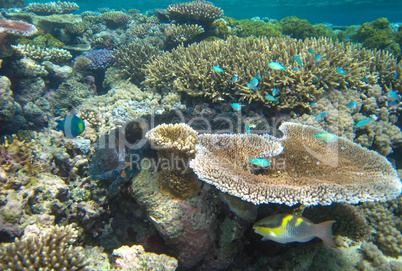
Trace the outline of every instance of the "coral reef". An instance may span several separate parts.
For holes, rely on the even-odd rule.
[[[183,23],[197,23],[204,26],[208,26],[212,22],[217,19],[223,17],[223,10],[215,6],[210,2],[205,1],[201,0],[189,2],[179,4],[175,4],[169,5],[167,10],[170,17],[178,22]]]
[[[392,89],[397,90],[402,87],[400,80],[393,78],[394,70],[402,70],[393,56],[382,51],[376,52],[361,48],[357,46],[340,43],[325,38],[317,39],[296,40],[288,37],[242,39],[235,37],[229,37],[226,41],[202,42],[185,47],[181,46],[171,52],[160,53],[151,63],[146,65],[146,78],[143,84],[150,89],[156,90],[160,92],[167,87],[177,91],[183,91],[192,96],[204,96],[216,101],[221,101],[230,97],[248,102],[257,101],[264,102],[265,106],[280,109],[300,108],[310,110],[310,103],[317,100],[325,91],[333,88],[365,91],[370,87],[363,79],[367,78],[373,83],[377,82],[387,90]],[[267,66],[274,61],[286,67],[281,70],[272,70]],[[275,88],[280,90],[276,101],[267,100],[266,95],[271,95]],[[315,55],[308,52],[307,48],[311,48],[323,57],[322,61],[315,61]],[[258,86],[250,86],[249,82],[259,76]],[[224,72],[214,72],[213,65],[221,68]],[[296,62],[294,56],[300,57],[301,65]],[[232,82],[235,75],[239,80]]]
[[[126,27],[128,23],[131,18],[130,16],[122,12],[114,11],[109,11],[111,12],[106,12],[101,14],[101,19],[103,19],[107,24],[109,26],[113,28],[122,27]]]
[[[30,11],[36,14],[41,15],[62,14],[70,13],[79,9],[79,7],[76,3],[72,2],[65,2],[57,1],[59,2],[38,3],[31,3],[27,6],[25,8],[26,11]]]
[[[5,121],[10,121],[14,116],[16,112],[17,108],[17,106],[14,102],[13,96],[13,92],[10,90],[11,84],[10,80],[6,77],[1,75],[0,80],[0,122]]]
[[[88,51],[83,53],[79,58],[84,58],[88,59],[87,63],[88,63],[86,67],[84,65],[80,65],[87,69],[94,70],[102,69],[102,70],[107,68],[113,64],[114,62],[114,58],[113,53],[111,50],[103,49],[96,49],[98,50],[94,50]]]
[[[162,237],[172,249],[175,257],[183,268],[192,268],[203,259],[211,248],[217,235],[214,229],[216,221],[215,204],[216,206],[216,198],[208,193],[201,193],[187,200],[173,199],[169,196],[161,194],[159,191],[155,172],[147,171],[143,169],[139,175],[133,179],[130,189],[136,200],[140,205],[145,207],[148,218],[156,228]]]
[[[159,51],[156,47],[149,45],[143,45],[137,42],[121,46],[113,52],[115,60],[115,65],[121,71],[132,81],[137,85],[145,79],[144,70],[145,64],[149,62],[154,56],[158,55]]]
[[[130,247],[124,246],[114,250],[112,254],[114,258],[115,265],[115,269],[127,270],[135,270],[148,271],[155,270],[174,271],[178,266],[177,260],[173,258],[166,255],[158,255],[154,253],[145,252],[144,248],[140,245],[134,245]]]
[[[400,209],[402,205],[402,196],[400,196],[396,199],[385,203],[365,203],[359,206],[359,207],[363,212],[372,226],[375,230],[375,242],[380,250],[385,254],[390,256],[397,257],[402,254],[402,235],[401,231],[402,227],[402,218],[401,214]]]
[[[46,228],[41,228],[33,225],[26,228],[21,240],[17,238],[13,243],[0,245],[0,267],[4,270],[38,270],[43,268],[47,268],[61,270],[89,270],[86,266],[87,264],[83,255],[83,247],[73,246],[78,236],[78,232],[72,225],[64,226],[57,226]]]
[[[165,27],[164,32],[166,34],[167,38],[167,42],[172,46],[182,43],[188,43],[192,41],[195,37],[205,32],[204,28],[201,26],[197,24],[184,24],[180,25],[174,24],[170,24]]]
[[[358,30],[356,36],[355,36],[358,41],[362,43],[364,47],[371,49],[380,49],[387,50],[392,53],[396,55],[400,54],[401,50],[400,46],[394,41],[394,36],[391,30],[389,21],[385,18],[380,18],[376,20],[368,23],[364,23]]]
[[[147,132],[145,136],[151,144],[158,152],[158,160],[161,165],[162,170],[158,173],[158,182],[161,187],[162,191],[166,191],[177,197],[186,198],[193,196],[199,191],[200,185],[197,178],[188,165],[189,160],[195,157],[196,146],[198,143],[198,133],[189,126],[181,123],[182,124],[162,124]]]
[[[285,122],[279,128],[285,135],[280,139],[268,135],[263,137],[251,134],[241,135],[217,135],[205,134],[200,136],[200,146],[195,159],[190,161],[190,166],[200,179],[218,187],[222,191],[256,204],[272,202],[291,206],[300,203],[304,205],[329,205],[334,202],[355,203],[369,201],[385,201],[394,199],[401,193],[402,185],[397,173],[388,160],[376,152],[364,148],[344,138],[336,138],[335,142],[326,142],[315,135],[326,132],[309,126]],[[265,158],[271,160],[271,166],[263,169],[253,169],[250,159]]]
[[[72,58],[72,56],[69,51],[65,50],[66,49],[52,48],[44,48],[31,44],[20,44],[18,45],[12,45],[13,48],[21,55],[35,60],[42,61],[46,60],[54,62],[63,62]]]
[[[37,31],[36,27],[34,25],[24,22],[20,21],[8,20],[0,20],[0,33],[5,33],[20,36],[30,36],[34,35]]]

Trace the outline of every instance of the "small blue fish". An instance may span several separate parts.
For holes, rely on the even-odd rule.
[[[352,110],[356,110],[358,106],[356,102],[352,101],[346,106]]]
[[[278,94],[279,94],[280,90],[278,88],[274,88],[272,92],[272,95],[275,96]]]
[[[363,80],[366,82],[370,81],[369,80],[366,76],[363,76]]]
[[[295,67],[291,69],[294,71],[301,70],[299,68]]]
[[[247,123],[246,126],[245,125],[247,133],[251,133],[251,129],[249,125]]]
[[[313,108],[317,105],[313,102],[311,102],[310,105],[311,108]]]
[[[315,57],[315,61],[317,62],[321,60],[322,58],[323,57],[319,54],[318,53]]]
[[[269,72],[267,70],[266,75],[269,76]]]
[[[270,166],[271,164],[267,159],[263,159],[260,158],[256,159],[250,159],[250,161],[249,162],[257,166],[264,168]]]
[[[67,115],[63,121],[61,120],[56,120],[57,124],[56,128],[61,131],[63,131],[64,136],[71,139],[76,137],[84,132],[85,128],[85,124],[83,120],[77,116],[75,115]]]
[[[356,123],[355,127],[360,127],[365,125],[374,120],[371,118],[370,118],[368,119],[361,120]]]
[[[320,133],[322,134],[316,133],[317,134],[313,137],[317,137],[324,141],[326,143],[334,142],[337,141],[338,138],[333,134],[326,132],[324,133]]]
[[[239,78],[237,74],[236,75],[232,77],[231,81],[232,83],[236,83],[237,82]]]
[[[270,62],[268,65],[271,69],[276,70],[281,70],[286,71],[285,67],[283,67],[280,63],[274,62]]]
[[[320,114],[316,116],[316,120],[319,120],[325,117],[328,113],[329,112],[322,112],[324,113],[320,113]]]
[[[318,76],[317,80],[319,81],[317,82],[320,82],[322,78],[321,76]]]
[[[258,87],[259,81],[257,78],[252,78],[254,79],[250,80],[250,83],[251,85],[256,87],[257,85]]]
[[[262,82],[262,79],[259,73],[256,74],[257,79],[261,80]]]
[[[232,103],[230,104],[232,108],[236,111],[240,111],[241,109],[241,105],[238,103]]]
[[[301,59],[300,56],[296,55],[294,56],[293,57],[293,58],[299,65],[303,67],[303,64]]]
[[[394,77],[392,78],[396,79],[400,76],[399,75],[398,73],[392,76]]]
[[[342,68],[338,68],[336,69],[337,73],[338,73],[342,75],[346,75],[347,74]]]
[[[247,86],[251,89],[257,90],[260,88],[256,86],[255,86],[250,83],[247,83]]]
[[[315,54],[315,51],[310,48],[308,50],[309,53],[314,54]]]
[[[68,109],[66,108],[58,108],[60,109],[56,109],[54,112],[54,114],[58,114],[60,112],[65,111]]]
[[[392,102],[393,101],[399,101],[401,98],[399,94],[394,91],[391,91],[387,93],[388,100]]]
[[[224,70],[218,66],[213,66],[212,68],[215,72],[220,73],[224,73]]]
[[[266,95],[265,98],[270,101],[278,102],[280,101],[271,95]]]

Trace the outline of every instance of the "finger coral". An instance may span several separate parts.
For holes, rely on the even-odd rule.
[[[229,37],[228,39],[211,42],[204,41],[187,47],[181,46],[169,52],[162,53],[146,66],[146,78],[143,83],[146,87],[160,91],[165,87],[194,96],[204,96],[216,101],[220,101],[230,98],[243,100],[249,103],[257,101],[262,102],[268,107],[274,107],[278,109],[310,108],[310,103],[317,100],[324,92],[331,89],[366,91],[370,86],[364,81],[368,79],[372,84],[377,83],[387,90],[398,90],[402,88],[400,79],[392,78],[396,71],[402,71],[396,60],[392,55],[382,51],[372,51],[349,44],[340,43],[327,38],[299,40],[286,37],[265,38],[267,37],[241,39],[236,37]],[[265,96],[272,95],[274,89],[280,89],[279,94],[275,97],[277,101],[270,100]],[[269,64],[274,65],[280,63],[281,70],[270,68]],[[256,86],[250,85],[251,81],[258,78]],[[223,72],[216,72],[212,67],[219,67]],[[316,53],[323,59],[317,61]],[[309,53],[308,49],[312,49],[316,54]],[[236,81],[231,80],[236,76]]]
[[[190,161],[190,166],[200,179],[215,186],[222,191],[256,204],[269,203],[285,204],[291,206],[299,203],[305,205],[329,205],[333,202],[355,203],[367,201],[385,201],[394,199],[401,193],[402,185],[397,173],[388,160],[376,152],[364,148],[344,138],[330,137],[325,131],[308,126],[294,123],[285,122],[279,128],[285,135],[280,139],[267,135],[258,141],[252,139],[260,136],[254,135],[242,135],[242,141],[238,135],[199,135],[200,145],[195,158]],[[253,168],[249,160],[257,158],[270,159],[271,166],[264,168]],[[261,149],[275,146],[276,152],[270,154],[258,153]],[[250,140],[243,139],[249,136]]]
[[[42,229],[35,226],[28,226],[25,230],[24,236],[19,241],[18,237],[13,243],[0,245],[0,268],[3,270],[44,270],[45,268],[51,270],[88,270],[86,261],[83,255],[83,248],[74,246],[73,244],[77,237],[78,231],[70,225],[66,226],[53,226],[48,228]]]

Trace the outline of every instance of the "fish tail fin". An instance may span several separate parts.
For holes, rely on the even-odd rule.
[[[63,130],[64,122],[64,121],[59,119],[55,121],[57,122],[57,124],[56,128],[59,130]]]
[[[331,220],[329,221],[324,222],[317,224],[316,225],[316,236],[332,247],[336,247],[338,246],[334,243],[332,235],[332,225],[337,221]]]

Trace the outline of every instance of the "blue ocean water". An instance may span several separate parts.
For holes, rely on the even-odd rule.
[[[386,17],[391,22],[402,22],[402,1],[398,0],[376,0],[363,0],[359,1],[349,0],[328,0],[324,1],[316,0],[258,0],[249,1],[222,0],[218,1],[212,1],[214,5],[222,8],[226,15],[238,19],[257,17],[266,17],[279,20],[285,17],[292,16],[308,20],[312,23],[321,23],[325,22],[335,25],[348,25],[361,24],[382,17]],[[83,0],[79,1],[75,1],[80,7],[80,11],[89,10],[94,10],[98,8],[106,8],[117,9],[121,8],[128,9],[138,9],[142,12],[153,9],[166,8],[171,4],[185,2],[187,1],[167,0],[161,0],[151,1],[137,0],[133,1],[119,0],[112,1],[108,0]],[[48,2],[47,1],[28,1],[28,3],[33,2]]]

